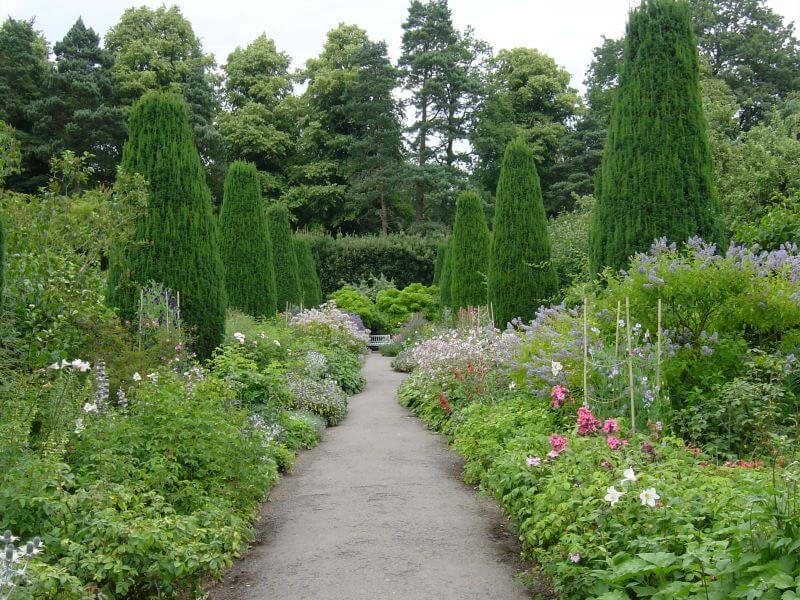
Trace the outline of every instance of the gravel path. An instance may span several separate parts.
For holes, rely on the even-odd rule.
[[[308,600],[380,600],[390,598],[414,600],[512,600],[530,597],[514,583],[518,567],[513,539],[507,535],[499,512],[490,500],[477,497],[474,491],[459,480],[459,459],[447,449],[444,439],[428,431],[397,404],[396,390],[403,377],[391,371],[388,359],[374,354],[368,356],[364,372],[368,383],[363,393],[351,398],[349,414],[340,425],[327,431],[325,440],[316,448],[300,455],[293,473],[280,480],[263,510],[256,543],[246,556],[235,564],[223,582],[211,593],[211,599]]]

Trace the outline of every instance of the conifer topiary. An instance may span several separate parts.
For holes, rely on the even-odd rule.
[[[451,266],[449,242],[445,242],[443,252],[443,258],[439,281],[440,299],[442,309],[451,307],[451,284],[452,280],[451,273]]]
[[[436,259],[434,265],[433,284],[437,286],[440,284],[441,274],[445,256],[447,246],[445,242],[442,242],[437,245],[437,250]]]
[[[270,237],[272,244],[272,252],[276,285],[276,298],[278,311],[282,312],[292,306],[299,306],[303,301],[298,263],[294,248],[289,212],[286,206],[275,202],[267,209],[267,217]]]
[[[455,221],[449,245],[451,283],[450,287],[451,305],[454,312],[461,308],[483,306],[487,304],[487,286],[486,281],[489,259],[490,243],[489,232],[480,198],[474,191],[465,191],[460,193],[457,199]]]
[[[558,280],[551,258],[551,249],[545,211],[543,205],[540,183],[532,152],[522,140],[513,140],[506,148],[502,162],[496,193],[493,238],[490,256],[488,284],[488,296],[495,318],[495,324],[502,328],[511,320],[518,317],[527,322],[533,319],[539,306],[554,299],[558,291]]]
[[[271,243],[261,196],[260,180],[255,165],[240,160],[230,164],[224,183],[224,196],[219,218],[220,234],[220,251],[224,267],[228,305],[250,315],[258,317],[268,317],[276,314],[276,288]]]
[[[225,323],[226,299],[223,268],[218,246],[218,234],[212,211],[210,192],[206,185],[204,168],[194,143],[184,100],[176,94],[153,91],[145,94],[131,109],[128,126],[129,136],[122,154],[121,169],[126,175],[139,174],[147,181],[149,188],[147,208],[136,218],[134,238],[112,253],[108,279],[108,303],[118,308],[122,318],[133,319],[138,309],[140,289],[150,282],[156,282],[179,294],[182,320],[192,329],[195,351],[200,358],[208,358],[222,339]]]
[[[664,236],[670,241],[680,242],[697,235],[708,241],[723,243],[723,232],[713,180],[714,174],[698,80],[698,54],[692,27],[690,8],[686,0],[643,0],[640,7],[631,12],[627,28],[623,64],[612,108],[612,115],[596,187],[597,202],[590,242],[591,267],[596,272],[607,266],[617,269],[625,267],[631,254],[649,249],[655,238]]]
[[[302,288],[302,302],[305,307],[314,307],[319,306],[322,302],[322,292],[320,283],[310,245],[307,240],[299,236],[295,236],[293,241],[295,253],[298,263],[300,283]]]

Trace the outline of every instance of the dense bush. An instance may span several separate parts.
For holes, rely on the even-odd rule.
[[[333,238],[325,235],[308,235],[322,287],[323,295],[327,295],[339,288],[344,284],[352,284],[382,275],[391,280],[400,288],[415,282],[430,285],[432,281],[439,238],[425,237],[403,234],[392,234],[385,236],[370,236]]]
[[[254,164],[237,161],[230,165],[224,182],[224,196],[219,218],[220,238],[220,250],[225,270],[225,280],[229,306],[255,316],[270,317],[276,313],[276,290],[271,241],[262,203],[259,175]]]
[[[387,331],[389,327],[386,316],[380,312],[374,302],[365,294],[357,290],[350,287],[344,287],[328,295],[328,299],[334,302],[338,308],[346,312],[357,314],[362,320],[365,326],[373,333],[383,333]]]
[[[376,304],[378,308],[387,318],[392,326],[397,326],[409,318],[412,314],[423,313],[429,318],[433,318],[438,309],[437,298],[437,289],[433,287],[426,287],[418,283],[412,283],[401,290],[395,289],[387,289],[377,294]]]
[[[111,252],[111,264],[108,276],[108,299],[110,304],[118,309],[124,319],[134,320],[140,289],[152,280],[181,295],[181,313],[184,320],[194,331],[194,349],[201,358],[208,358],[221,339],[224,328],[226,304],[224,272],[219,252],[217,227],[212,213],[210,193],[206,185],[202,162],[194,143],[185,102],[179,95],[155,91],[143,96],[131,110],[128,127],[129,137],[123,152],[121,170],[126,175],[140,174],[149,184],[146,210],[137,214],[134,237]]]

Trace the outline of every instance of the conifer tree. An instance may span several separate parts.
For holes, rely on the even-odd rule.
[[[551,249],[539,178],[534,162],[533,152],[520,139],[508,143],[501,166],[496,195],[494,223],[488,282],[488,297],[493,309],[496,325],[502,328],[508,322],[517,317],[526,322],[533,319],[539,306],[553,299],[558,290],[557,275],[551,259]]]
[[[698,81],[698,57],[689,7],[685,0],[643,0],[641,6],[630,14],[618,89],[612,103],[611,120],[597,183],[597,202],[590,242],[591,269],[598,271],[604,267],[623,268],[632,254],[646,250],[655,238],[666,236],[669,241],[681,242],[696,235],[713,242],[722,243],[723,234],[713,179],[713,167]]]
[[[322,302],[322,293],[320,280],[318,276],[315,263],[310,245],[306,239],[299,236],[294,236],[294,248],[298,263],[300,282],[302,289],[303,305],[307,307],[314,307],[319,306]]]
[[[276,285],[276,293],[277,307],[279,312],[286,310],[287,306],[299,306],[303,300],[297,257],[295,253],[288,209],[282,204],[275,203],[268,208],[267,215],[269,230],[272,246],[272,252]]]
[[[195,351],[200,358],[207,358],[221,341],[224,331],[226,303],[223,268],[218,246],[218,234],[212,211],[210,193],[206,185],[202,162],[193,141],[186,105],[181,97],[170,93],[155,91],[146,94],[132,107],[129,118],[129,137],[123,151],[121,169],[125,174],[141,174],[149,185],[148,206],[137,218],[133,239],[124,247],[113,253],[108,278],[109,285],[108,298],[109,304],[118,308],[123,318],[132,319],[137,310],[140,288],[153,280],[180,294],[182,318],[193,331]]]
[[[449,307],[451,306],[451,270],[450,247],[449,242],[446,242],[444,246],[442,264],[439,281],[440,295],[440,300],[442,308]]]
[[[447,245],[444,241],[437,246],[437,253],[436,260],[434,266],[433,284],[439,286],[441,279],[441,275],[444,262]]]
[[[465,191],[460,193],[457,199],[455,221],[450,241],[451,297],[451,305],[454,311],[463,308],[487,305],[486,279],[489,259],[489,232],[480,198],[474,191]]]
[[[240,160],[230,165],[224,184],[224,198],[220,213],[220,251],[225,271],[225,280],[229,305],[255,317],[270,316],[276,314],[276,288],[271,243],[261,198],[260,181],[255,165]]]

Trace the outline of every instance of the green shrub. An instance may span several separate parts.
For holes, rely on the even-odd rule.
[[[343,311],[357,314],[362,320],[365,326],[374,333],[381,333],[386,332],[389,328],[386,316],[381,313],[371,299],[364,294],[354,289],[348,287],[344,287],[330,294],[328,298],[336,303],[336,306]]]
[[[386,315],[390,323],[398,325],[407,320],[412,314],[423,313],[429,318],[433,318],[438,308],[436,297],[436,287],[426,287],[418,283],[414,283],[401,290],[394,289],[384,290],[378,294],[376,303],[379,310]]]
[[[564,212],[549,220],[548,228],[551,243],[552,259],[557,273],[559,284],[564,291],[574,285],[587,282],[591,279],[589,267],[589,235],[591,227],[594,198],[590,196],[584,196],[576,200],[577,205],[574,211]]]
[[[616,269],[624,268],[630,256],[646,250],[655,238],[665,236],[669,241],[680,243],[696,235],[722,245],[724,235],[714,183],[714,170],[699,84],[699,62],[689,3],[682,0],[646,0],[630,14],[626,32],[624,59],[612,105],[608,135],[597,177],[597,202],[591,234],[590,251],[592,273],[597,273],[606,266]]]
[[[452,281],[452,265],[449,247],[449,242],[444,246],[441,271],[439,280],[440,296],[440,305],[443,309],[451,307],[452,301],[452,295],[451,291]]]
[[[480,198],[476,192],[464,191],[457,197],[455,222],[449,244],[449,252],[451,287],[451,306],[455,312],[462,308],[485,306],[487,301],[486,279],[488,268],[490,245],[489,232]]]
[[[532,151],[520,139],[508,143],[502,162],[496,197],[492,247],[488,278],[489,301],[492,305],[495,322],[501,329],[514,318],[521,318],[524,323],[533,319],[539,306],[553,300],[558,292],[558,280],[552,260],[546,217],[542,201],[541,189]]]
[[[271,242],[262,204],[259,175],[254,164],[237,161],[230,165],[225,179],[224,198],[219,217],[220,237],[220,251],[225,271],[225,280],[229,306],[254,316],[273,316],[276,312],[276,297],[275,278]]]
[[[117,308],[124,319],[132,320],[136,312],[139,289],[152,281],[181,294],[181,313],[184,320],[193,330],[195,352],[202,358],[208,358],[221,340],[224,328],[226,301],[223,265],[219,253],[217,228],[213,218],[210,193],[207,187],[202,163],[194,143],[185,102],[176,94],[155,91],[146,93],[131,109],[128,128],[130,134],[123,151],[121,170],[128,175],[138,174],[144,177],[150,186],[146,211],[138,214],[134,238],[111,253],[111,263],[108,276],[108,303]]]
[[[303,305],[307,307],[314,307],[319,306],[322,302],[322,293],[321,286],[317,271],[308,241],[306,238],[294,235],[293,240],[294,248],[298,263],[300,281],[303,291]]]
[[[323,292],[325,296],[346,284],[355,284],[362,280],[369,280],[370,276],[378,277],[382,275],[391,280],[400,288],[416,282],[428,285],[432,282],[437,245],[440,238],[425,237],[405,234],[391,234],[386,236],[367,236],[355,237],[347,236],[335,238],[325,235],[308,235]]]
[[[295,252],[288,210],[283,204],[271,204],[267,211],[268,224],[272,248],[276,286],[276,300],[278,311],[283,312],[289,307],[300,306],[303,300],[298,261]]]

